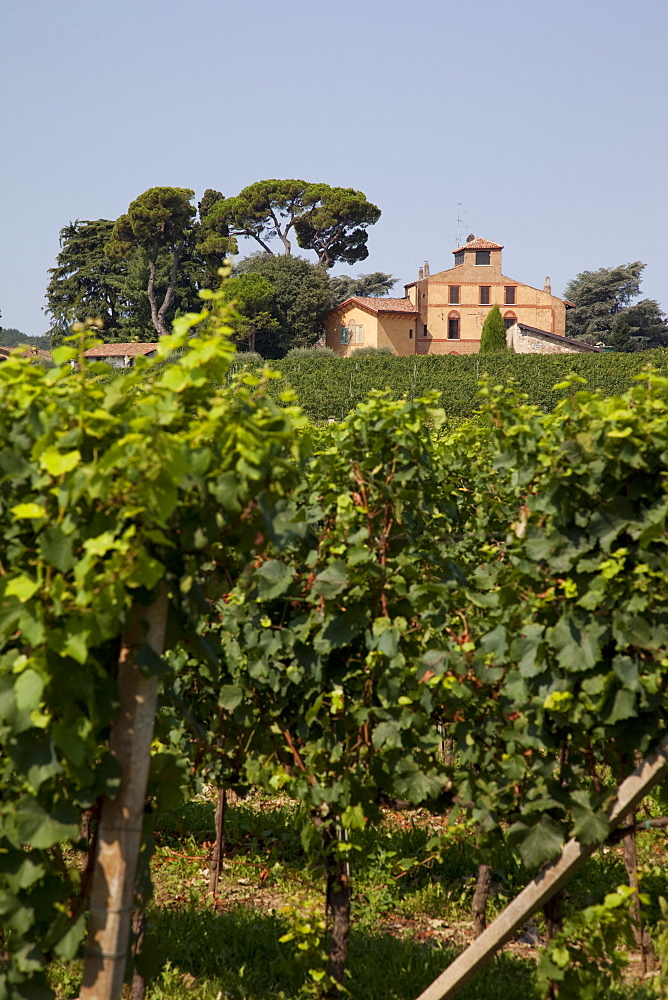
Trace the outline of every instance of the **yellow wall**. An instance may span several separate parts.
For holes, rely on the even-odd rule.
[[[378,317],[356,305],[337,311],[325,318],[326,346],[330,347],[343,357],[348,357],[361,347],[390,347],[394,353],[404,356],[415,354],[416,331],[419,325],[417,317],[400,313],[381,313]],[[353,343],[345,345],[340,344],[340,326],[364,326],[364,341],[361,345]]]
[[[419,318],[403,313],[381,313],[377,316],[357,306],[339,309],[325,318],[326,344],[343,357],[350,356],[361,346],[390,346],[398,355],[427,354],[469,354],[478,352],[483,324],[491,308],[497,304],[503,317],[510,315],[522,324],[562,336],[566,333],[565,306],[563,300],[546,291],[529,286],[504,275],[502,271],[502,250],[490,250],[490,265],[475,265],[475,251],[464,251],[464,264],[424,277],[406,286],[406,296],[420,313]],[[341,345],[339,332],[342,325],[364,325],[364,344]],[[448,339],[448,318],[453,313],[457,313],[460,320],[460,339]],[[459,304],[449,303],[449,289],[451,285],[460,287]],[[481,305],[479,289],[483,284],[490,287],[489,304]],[[515,290],[515,304],[505,304],[505,286],[512,286]]]
[[[407,291],[417,297],[422,323],[428,329],[428,336],[424,338],[422,328],[418,335],[417,353],[475,353],[478,349],[483,324],[491,308],[497,304],[502,316],[511,315],[521,323],[565,337],[565,305],[563,300],[545,291],[526,285],[504,275],[501,269],[501,251],[490,251],[490,265],[476,265],[474,252],[465,252],[465,263],[429,276],[408,287]],[[448,319],[453,314],[458,314],[460,321],[460,340],[448,340]],[[512,286],[515,290],[515,304],[505,304],[505,286]],[[449,302],[449,286],[459,286],[459,304]],[[489,304],[480,304],[480,286],[489,286]]]
[[[341,309],[329,314],[325,319],[326,341],[326,346],[331,348],[342,357],[347,357],[354,353],[358,348],[365,346],[378,346],[378,322],[377,317],[358,306],[352,306],[345,309]],[[340,327],[349,325],[364,326],[364,342],[360,344],[350,344],[344,345],[340,343]]]

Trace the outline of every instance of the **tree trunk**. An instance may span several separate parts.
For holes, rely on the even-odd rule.
[[[143,676],[135,662],[136,651],[145,642],[159,655],[163,649],[168,607],[167,587],[162,583],[157,601],[149,607],[133,605],[127,629],[122,637],[118,668],[119,714],[112,724],[109,743],[110,750],[120,764],[122,775],[119,789],[115,799],[104,798],[98,832],[98,847],[93,880],[88,935],[80,1000],[118,1000],[121,994],[128,954],[135,878],[142,834],[142,826],[158,687],[157,678]]]
[[[132,928],[134,940],[133,951],[133,957],[135,958],[141,950],[145,936],[146,926],[146,914],[141,910],[135,910],[132,916]],[[146,979],[134,968],[133,972],[131,994],[131,1000],[144,1000],[146,989]]]
[[[657,965],[656,956],[650,936],[643,924],[638,895],[640,891],[637,868],[636,833],[632,827],[623,837],[624,860],[627,873],[629,886],[635,890],[636,894],[630,906],[630,911],[634,921],[633,934],[640,954],[643,974],[654,971]],[[631,818],[631,827],[635,826],[635,813]]]
[[[491,865],[487,864],[480,864],[478,868],[478,875],[476,887],[472,902],[472,910],[474,925],[474,936],[477,937],[484,931],[487,925],[486,914],[491,881]]]
[[[338,982],[343,983],[350,927],[351,911],[351,891],[349,861],[335,850],[335,844],[341,833],[340,829],[335,833],[328,828],[324,840],[326,856],[327,874],[326,904],[331,923],[329,949],[329,960],[328,971],[331,977]],[[339,996],[337,991],[334,995]]]
[[[159,309],[157,314],[158,318],[158,324],[157,328],[160,335],[164,335],[170,332],[166,326],[165,319],[168,309],[171,304],[178,276],[178,269],[182,247],[182,243],[178,243],[173,250],[172,268],[171,270],[170,283],[166,291],[162,304]]]
[[[147,289],[147,294],[150,306],[152,322],[158,336],[168,336],[170,332],[164,322],[164,317],[173,293],[173,283],[168,289],[162,304],[159,309],[157,303],[155,286],[156,272],[156,265],[158,253],[157,249],[149,260],[149,279]]]
[[[214,900],[217,896],[219,879],[225,847],[224,827],[227,801],[226,789],[218,789],[215,816],[215,838],[209,870],[209,892],[213,894]]]
[[[563,918],[561,907],[562,892],[557,892],[554,896],[544,904],[543,911],[546,922],[546,940],[551,941],[562,928]]]

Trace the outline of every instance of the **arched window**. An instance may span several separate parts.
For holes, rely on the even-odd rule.
[[[458,312],[450,312],[448,315],[448,322],[447,335],[448,339],[453,340],[460,339],[460,317]]]
[[[505,313],[503,318],[505,327],[507,330],[517,322],[517,318],[514,313],[509,311]]]

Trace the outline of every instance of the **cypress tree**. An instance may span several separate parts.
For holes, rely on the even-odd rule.
[[[505,325],[498,306],[495,305],[490,311],[486,318],[482,329],[480,345],[480,354],[493,354],[507,351],[506,334]]]

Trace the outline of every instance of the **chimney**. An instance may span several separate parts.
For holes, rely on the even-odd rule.
[[[430,273],[429,267],[429,263],[426,260],[424,263],[424,277],[428,277]]]
[[[424,276],[424,271],[423,267],[420,267],[419,269],[418,276],[418,280],[422,280]]]
[[[546,275],[544,286],[544,291],[549,294],[553,294],[551,292],[551,284],[550,277]]]

